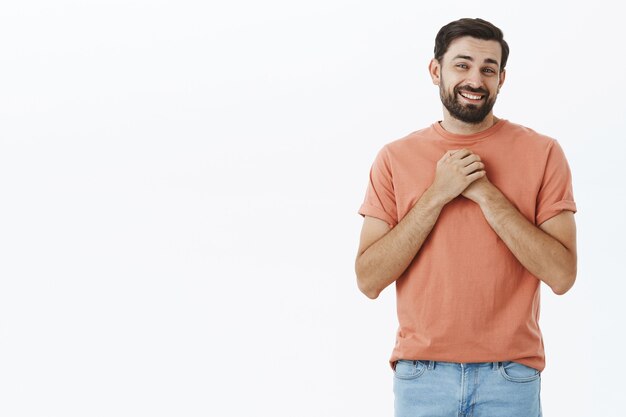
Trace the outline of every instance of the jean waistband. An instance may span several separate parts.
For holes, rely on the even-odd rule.
[[[427,365],[430,370],[434,369],[436,365],[437,366],[453,366],[459,368],[487,367],[492,367],[493,369],[497,369],[502,366],[503,361],[497,362],[473,362],[467,363],[451,362],[441,361],[425,360],[421,360],[421,362]]]

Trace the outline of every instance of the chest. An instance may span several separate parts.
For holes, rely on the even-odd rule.
[[[479,155],[485,166],[487,177],[526,218],[533,222],[535,214],[537,197],[543,177],[545,164],[541,157],[529,153],[528,149],[518,146],[508,144],[508,146],[467,146],[466,148]],[[403,218],[435,180],[437,169],[437,161],[452,147],[443,145],[435,146],[423,146],[411,152],[407,152],[394,162],[392,169],[394,190],[399,219]],[[475,216],[481,213],[477,204],[460,195],[450,203],[450,207],[456,207],[455,214],[463,218]]]

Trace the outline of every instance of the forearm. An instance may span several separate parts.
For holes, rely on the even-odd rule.
[[[434,226],[439,215],[446,202],[444,201],[429,188],[400,222],[380,239],[373,244],[358,258],[356,268],[359,287],[370,298],[377,298],[382,290],[398,279],[411,263]]]
[[[497,188],[493,187],[478,203],[488,223],[522,265],[535,276],[544,282],[557,294],[561,294],[565,292],[571,287],[575,273],[576,260],[574,255],[560,242],[527,220]]]

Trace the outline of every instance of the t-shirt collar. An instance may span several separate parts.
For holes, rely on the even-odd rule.
[[[488,137],[492,135],[501,129],[508,121],[505,119],[497,120],[499,121],[487,129],[476,133],[467,135],[465,134],[457,134],[446,131],[440,124],[441,121],[435,122],[432,126],[434,129],[443,139],[459,143],[472,142],[479,141]]]

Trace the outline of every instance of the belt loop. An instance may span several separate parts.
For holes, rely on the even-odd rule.
[[[435,365],[435,361],[431,360],[429,360],[429,362],[428,369],[432,371],[433,370]]]
[[[493,364],[493,369],[496,370],[499,368],[499,362],[495,362],[491,363]]]

